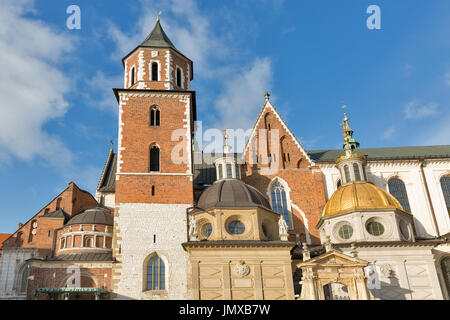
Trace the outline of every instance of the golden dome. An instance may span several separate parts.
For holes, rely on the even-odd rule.
[[[337,191],[333,194],[325,206],[321,218],[325,218],[344,213],[356,211],[383,209],[398,209],[404,211],[401,205],[396,198],[384,190],[376,186],[369,182],[362,183],[355,183],[339,187]]]

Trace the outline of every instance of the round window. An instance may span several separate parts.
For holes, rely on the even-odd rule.
[[[236,220],[231,222],[230,222],[228,226],[228,230],[230,234],[241,234],[244,232],[245,228],[244,224],[241,222]]]
[[[338,232],[340,237],[343,239],[347,239],[346,240],[351,238],[353,233],[353,229],[351,225],[347,224],[345,224],[340,227]]]
[[[367,230],[371,235],[378,236],[382,235],[384,232],[384,226],[380,223],[376,221],[372,221],[368,223],[366,227]]]
[[[211,235],[212,231],[212,227],[211,223],[205,223],[207,224],[203,225],[202,229],[202,233],[205,238],[207,238]]]

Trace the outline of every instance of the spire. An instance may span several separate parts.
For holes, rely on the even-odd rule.
[[[349,119],[346,112],[345,114],[344,112],[344,118],[342,123],[340,124],[343,128],[344,141],[343,148],[345,151],[347,156],[352,154],[352,150],[357,149],[358,149],[360,144],[353,138],[353,134],[354,132],[349,125]],[[344,104],[343,108],[347,107]]]
[[[144,41],[141,45],[141,46],[148,47],[164,47],[164,48],[168,47],[172,48],[176,50],[175,46],[173,44],[168,37],[161,26],[160,21],[159,15],[160,15],[161,11],[160,12],[157,18],[155,27],[154,28],[150,34]]]

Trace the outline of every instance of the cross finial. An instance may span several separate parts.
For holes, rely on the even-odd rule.
[[[110,140],[111,148],[112,150],[113,148],[114,143],[112,139]]]
[[[265,99],[268,100],[269,100],[270,95],[268,91],[266,91],[264,95]]]
[[[162,13],[162,11],[159,11],[157,15],[157,17],[156,21],[159,22],[160,20],[160,16]]]

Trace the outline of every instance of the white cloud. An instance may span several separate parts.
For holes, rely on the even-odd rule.
[[[121,88],[123,85],[123,76],[121,75],[109,76],[105,75],[102,71],[98,71],[93,78],[86,81],[87,89],[86,87],[87,95],[86,93],[87,104],[94,107],[102,110],[111,111],[117,114],[118,107],[117,106],[117,101],[113,93],[112,88]]]
[[[1,151],[0,159],[17,158],[24,160],[30,160],[35,156],[39,156],[56,166],[63,166],[71,163],[73,155],[66,147],[59,137],[50,134],[43,128],[49,121],[64,115],[69,107],[68,103],[65,98],[71,88],[68,78],[57,68],[66,53],[71,51],[73,47],[70,39],[56,32],[40,21],[27,16],[35,13],[32,0],[2,1],[2,10],[0,10],[0,71],[0,118],[2,122],[0,129],[0,146]]]
[[[212,114],[205,109],[201,118],[211,119],[215,127],[221,128],[225,125],[235,128],[249,128],[254,121],[264,101],[264,92],[270,89],[273,77],[270,58],[264,57],[258,57],[242,63],[242,54],[233,55],[242,50],[235,41],[231,41],[234,37],[233,28],[229,28],[228,33],[224,34],[218,33],[222,26],[214,25],[213,16],[217,21],[218,17],[210,14],[204,15],[199,9],[195,0],[172,0],[162,3],[152,0],[142,0],[142,13],[132,32],[124,33],[111,23],[109,30],[109,36],[115,41],[117,48],[114,58],[123,57],[144,40],[154,27],[157,10],[162,10],[161,23],[169,37],[176,47],[194,62],[194,71],[197,78],[216,81],[221,89],[216,98],[211,96],[212,92],[204,92],[202,101],[210,100],[216,113]],[[196,86],[204,85],[197,80]],[[281,0],[277,5],[283,5]]]
[[[217,68],[212,68],[212,63],[215,59],[227,56],[228,48],[225,44],[226,42],[220,40],[218,35],[214,33],[209,18],[201,13],[195,0],[170,0],[163,3],[155,0],[141,0],[142,7],[141,14],[133,30],[129,33],[125,33],[118,29],[114,24],[110,24],[108,32],[109,35],[117,45],[117,50],[113,55],[113,59],[122,58],[143,41],[153,29],[158,10],[162,10],[161,23],[166,33],[177,48],[193,61],[196,73],[206,77],[216,76]]]
[[[389,140],[387,139],[391,139],[396,132],[396,128],[393,126],[391,126],[391,127],[385,130],[382,135],[382,139]]]
[[[437,111],[438,104],[433,102],[428,103],[424,104],[421,104],[418,100],[414,99],[408,103],[404,106],[404,110],[405,118],[408,119],[419,119],[434,116],[438,114],[438,109]]]
[[[256,58],[253,63],[250,69],[245,69],[238,72],[236,76],[227,80],[224,85],[224,91],[218,98],[215,104],[215,108],[219,118],[216,122],[216,127],[221,127],[225,125],[234,128],[242,128],[247,129],[251,127],[264,101],[264,92],[270,89],[272,82],[272,73],[271,62],[269,58]]]

